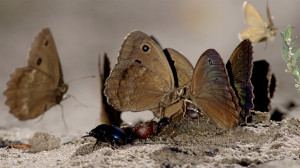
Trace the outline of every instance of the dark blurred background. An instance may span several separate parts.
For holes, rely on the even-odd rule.
[[[209,48],[213,48],[218,51],[226,62],[235,48],[239,44],[238,33],[247,27],[245,23],[242,8],[243,0],[230,1],[220,0],[154,0],[150,1],[144,0],[84,0],[25,0],[21,1],[15,0],[0,0],[0,54],[1,58],[0,65],[0,92],[4,91],[10,75],[16,67],[26,66],[29,49],[35,37],[42,28],[50,27],[55,40],[63,69],[65,82],[87,75],[98,75],[98,55],[107,52],[114,67],[120,47],[125,36],[133,30],[140,30],[150,35],[154,35],[164,48],[171,47],[183,53],[194,65],[202,53]],[[58,133],[83,134],[99,124],[100,103],[99,78],[90,78],[89,79],[77,80],[71,83],[68,93],[76,97],[79,101],[88,106],[88,108],[84,108],[71,98],[62,102],[64,114],[69,129],[65,128],[61,118],[62,110],[58,105],[46,112],[42,118],[21,122],[8,112],[8,107],[4,105],[5,97],[1,93],[0,100],[1,104],[0,108],[0,127],[4,128],[17,127],[25,127],[29,129],[42,130]],[[278,88],[272,103],[272,107],[283,106],[289,102],[299,100],[299,94],[294,87],[295,83],[292,75],[284,72],[286,65],[281,55],[282,40],[278,32],[273,43],[261,43],[254,45],[254,60],[266,59],[270,63],[278,81]],[[288,24],[293,25],[292,36],[300,35],[299,0],[284,1],[280,0],[269,0],[269,6],[274,19],[275,26],[282,32]],[[151,113],[132,113],[122,116],[126,121],[135,121],[139,119],[151,119]],[[258,1],[249,1],[262,15],[266,20],[266,0]],[[299,40],[295,45],[300,47]]]

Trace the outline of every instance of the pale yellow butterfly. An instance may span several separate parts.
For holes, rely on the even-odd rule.
[[[267,14],[269,22],[269,26],[266,22],[261,15],[251,4],[246,1],[245,1],[243,5],[243,9],[244,13],[245,21],[250,27],[242,31],[239,35],[241,39],[249,39],[254,43],[265,41],[268,39],[272,39],[275,36],[278,29],[275,27],[270,12],[268,5],[267,6]]]

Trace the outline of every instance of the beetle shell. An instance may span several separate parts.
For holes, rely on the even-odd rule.
[[[127,135],[127,143],[130,143],[139,138],[134,134],[133,130],[133,126],[129,125],[124,125],[120,127],[124,132],[125,130],[125,132]]]
[[[126,144],[127,142],[127,135],[123,130],[116,126],[104,124],[101,124],[89,132],[88,135],[82,137],[93,137],[97,139],[95,146],[99,143],[102,142],[110,142],[114,147],[115,143],[118,145]]]

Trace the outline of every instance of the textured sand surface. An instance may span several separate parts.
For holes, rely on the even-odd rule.
[[[239,127],[232,130],[227,131],[216,129],[212,130],[213,125],[199,131],[189,132],[180,131],[176,136],[166,136],[164,135],[147,140],[142,140],[123,146],[112,149],[109,143],[103,143],[94,149],[93,148],[95,142],[94,138],[81,139],[80,137],[74,137],[71,141],[63,142],[59,148],[48,151],[49,146],[55,146],[57,142],[46,133],[38,133],[34,135],[36,140],[43,139],[43,143],[47,144],[40,153],[35,150],[7,148],[0,148],[1,167],[42,167],[82,167],[175,167],[179,166],[188,167],[222,167],[226,166],[233,167],[254,167],[258,166],[263,167],[285,166],[290,165],[298,168],[300,162],[299,158],[300,154],[300,121],[294,118],[290,118],[279,122],[272,121],[269,125],[263,124],[256,124],[252,126]],[[2,143],[12,143],[17,142],[28,144],[28,140],[22,136],[24,129],[18,128],[5,130],[1,128]],[[41,148],[39,144],[32,144],[32,148]],[[190,121],[182,121],[188,127]],[[33,132],[27,131],[27,135],[33,135]],[[179,128],[183,130],[186,128]]]

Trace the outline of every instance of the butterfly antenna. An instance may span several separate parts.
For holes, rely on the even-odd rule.
[[[57,104],[62,108],[62,117],[65,128],[69,128],[68,127],[65,120],[64,115],[64,110],[62,105],[61,104]],[[42,120],[44,116],[45,113],[43,113],[39,119],[35,122],[33,123],[36,124]]]
[[[88,78],[94,78],[97,76],[93,75],[88,75],[90,76],[85,76],[73,79],[71,81],[65,82],[68,84],[69,84],[74,81]]]
[[[267,3],[266,8],[267,12],[267,16],[269,21],[269,24],[272,28],[274,25],[272,16],[270,12],[268,0]]]
[[[183,102],[183,115],[182,115],[185,120],[185,117],[187,105],[186,106],[187,101],[186,100],[188,99],[184,99]]]
[[[63,100],[65,100],[71,97],[72,98],[79,104],[84,107],[87,108],[88,108],[88,106],[82,103],[77,99],[76,98],[75,96],[71,95],[68,95],[64,96]]]

